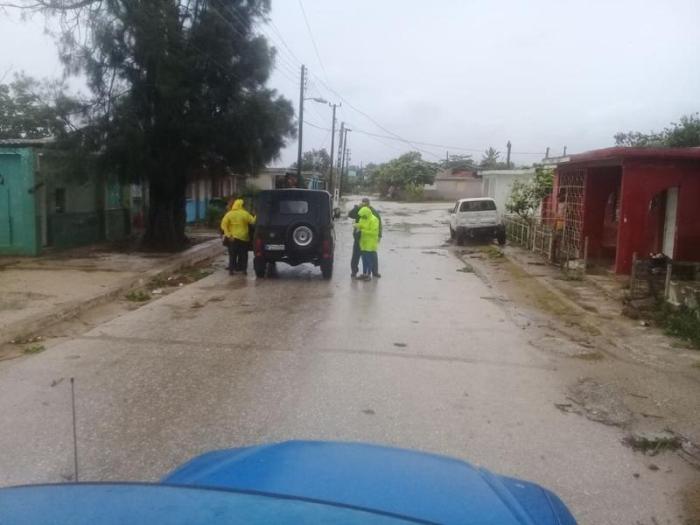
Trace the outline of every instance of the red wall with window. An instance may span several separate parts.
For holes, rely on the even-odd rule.
[[[677,160],[643,160],[625,159],[623,163],[621,208],[617,244],[617,253],[615,267],[616,273],[629,273],[634,252],[641,257],[647,256],[648,252],[658,249],[660,231],[663,226],[662,205],[650,206],[654,197],[672,187],[679,187],[675,242],[675,253],[669,255],[678,260],[700,260],[700,163],[691,161]]]

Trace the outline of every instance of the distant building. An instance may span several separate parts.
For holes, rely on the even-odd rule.
[[[475,171],[462,170],[454,171],[450,169],[439,171],[435,178],[434,184],[425,186],[424,191],[425,198],[452,200],[464,198],[482,197],[482,184],[480,175]]]
[[[535,175],[535,168],[525,168],[524,169],[490,170],[478,171],[482,178],[482,196],[492,198],[496,203],[498,210],[502,213],[506,211],[505,205],[509,198],[514,180],[526,181],[530,179]]]

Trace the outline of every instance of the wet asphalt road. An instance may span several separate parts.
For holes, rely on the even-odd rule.
[[[349,280],[350,222],[337,222],[336,276],[326,283],[314,267],[280,268],[279,278],[262,280],[226,275],[222,256],[215,274],[35,356],[0,363],[0,484],[70,480],[72,460],[69,377],[76,376],[81,480],[155,480],[194,455],[211,449],[290,439],[357,440],[408,447],[456,456],[503,474],[527,478],[553,489],[571,506],[581,523],[653,523],[675,523],[678,502],[673,495],[685,484],[677,458],[670,456],[655,461],[663,470],[650,477],[646,459],[620,445],[620,431],[556,409],[553,404],[565,400],[565,385],[577,375],[576,365],[534,348],[526,342],[537,336],[512,320],[493,298],[490,288],[472,273],[457,272],[463,265],[444,245],[448,204],[378,204],[384,212],[385,234],[380,253],[382,279],[367,284]]]

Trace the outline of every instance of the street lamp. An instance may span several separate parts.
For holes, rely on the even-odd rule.
[[[302,150],[303,128],[303,112],[304,106],[303,102],[307,100],[311,100],[318,103],[327,104],[328,102],[324,99],[320,97],[303,97],[303,94],[300,99],[299,124],[298,156],[297,163],[297,179],[301,181],[302,161]],[[302,82],[302,94],[303,92],[303,80]],[[302,70],[302,80],[303,78],[303,68]]]

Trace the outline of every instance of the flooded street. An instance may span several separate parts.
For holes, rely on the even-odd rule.
[[[529,343],[543,336],[538,325],[524,322],[512,308],[505,309],[491,287],[462,264],[447,241],[447,203],[407,204],[377,202],[385,225],[379,255],[382,278],[363,283],[350,280],[351,222],[344,218],[336,222],[337,243],[334,279],[325,282],[317,268],[280,266],[277,278],[257,280],[253,274],[228,276],[222,255],[212,275],[37,355],[0,362],[0,407],[4,423],[0,431],[0,483],[60,482],[71,478],[73,466],[69,378],[75,376],[81,480],[155,480],[194,455],[213,449],[292,439],[318,439],[380,443],[451,455],[503,474],[535,481],[555,491],[570,507],[581,524],[628,524],[679,523],[680,494],[698,474],[674,454],[650,458],[622,445],[623,431],[556,408],[567,401],[567,385],[585,375],[587,365]]]

